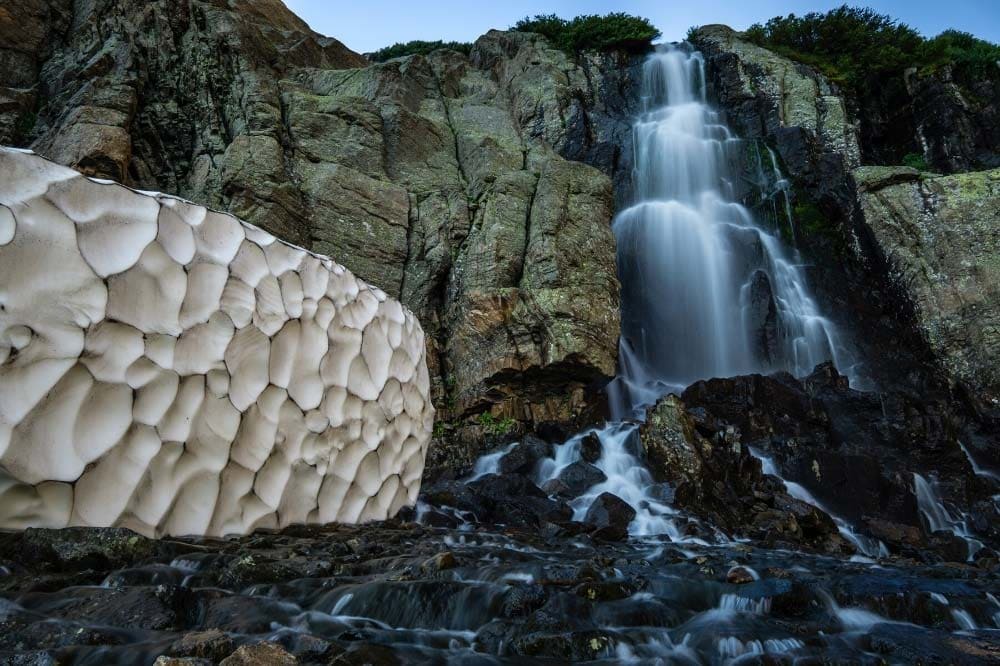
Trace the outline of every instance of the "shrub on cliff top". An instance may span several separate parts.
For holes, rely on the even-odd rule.
[[[516,31],[537,33],[546,37],[554,46],[571,53],[589,50],[607,51],[616,50],[638,53],[646,51],[651,47],[652,41],[659,37],[660,33],[647,19],[630,15],[622,12],[615,12],[604,15],[582,15],[570,20],[563,19],[553,14],[527,17],[517,22],[511,29]]]
[[[927,39],[908,26],[871,9],[844,5],[825,13],[809,13],[799,17],[794,14],[773,18],[763,24],[755,24],[746,31],[747,37],[755,43],[820,69],[830,78],[854,93],[863,96],[890,98],[903,86],[903,72],[910,67],[932,70],[943,65],[952,65],[956,82],[963,84],[983,76],[1000,77],[1000,46],[958,31],[947,31],[932,39]]]
[[[368,55],[371,61],[382,62],[395,58],[412,55],[426,55],[438,49],[448,49],[467,54],[471,51],[471,43],[454,41],[446,42],[439,40],[431,41],[414,40],[404,43],[396,43],[378,50]]]

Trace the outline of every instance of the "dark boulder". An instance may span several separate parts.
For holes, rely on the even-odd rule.
[[[514,527],[538,527],[548,523],[557,523],[569,521],[573,512],[563,503],[552,500],[527,477],[519,474],[499,475],[491,474],[469,483],[458,481],[442,481],[425,488],[421,498],[431,506],[448,507],[469,513],[479,523],[487,525],[504,525]]]
[[[530,474],[539,461],[544,458],[553,457],[553,445],[538,437],[528,434],[505,455],[499,460],[499,474]]]
[[[722,448],[702,436],[706,428],[691,423],[700,409],[712,417],[701,421],[734,429],[744,445],[768,456],[783,478],[803,486],[829,511],[889,545],[893,552],[913,554],[925,536],[913,488],[915,474],[942,479],[938,485],[944,501],[975,517],[974,507],[981,506],[984,519],[967,521],[979,539],[995,548],[996,537],[991,528],[995,513],[989,499],[1000,487],[974,475],[959,441],[975,441],[980,451],[991,451],[1000,444],[984,425],[989,415],[960,408],[949,396],[931,393],[922,396],[896,391],[870,393],[854,390],[830,363],[824,363],[806,377],[798,380],[785,373],[745,376],[697,382],[685,390],[681,407],[673,404],[669,431],[673,440],[657,435],[658,442],[673,441],[668,449],[677,451],[669,461],[680,501],[690,501],[683,487],[711,488],[712,477],[719,477],[721,467],[705,463]],[[762,499],[769,511],[752,521],[756,529],[774,535],[829,533],[830,522],[784,499],[776,504],[774,491]],[[738,499],[763,490],[759,483],[738,481],[732,485]],[[938,557],[953,557],[946,544],[941,543]]]
[[[596,528],[592,534],[595,538],[610,541],[619,541],[627,538],[629,525],[636,515],[636,511],[622,499],[611,493],[605,492],[598,496],[591,505],[585,514],[584,521]]]
[[[600,459],[602,452],[602,445],[598,436],[594,433],[589,433],[582,437],[580,443],[580,454],[582,459],[586,462],[594,464]]]
[[[583,460],[572,463],[562,470],[557,479],[565,486],[562,493],[570,497],[577,497],[583,494],[592,487],[606,480],[607,476],[597,467]]]

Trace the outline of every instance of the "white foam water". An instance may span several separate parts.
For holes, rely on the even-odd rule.
[[[889,557],[888,547],[880,540],[861,534],[846,520],[832,512],[814,497],[810,491],[800,484],[786,479],[782,476],[776,464],[772,459],[753,447],[747,447],[751,454],[761,462],[763,472],[778,478],[784,483],[788,494],[795,498],[810,504],[827,513],[835,523],[841,536],[854,545],[856,549],[866,557],[876,559]]]
[[[953,517],[941,498],[935,483],[929,481],[918,473],[913,473],[914,489],[919,511],[925,522],[929,532],[945,531],[953,534],[963,539],[968,544],[968,560],[971,561],[977,552],[983,547],[983,543],[973,536],[966,522],[965,514],[958,518]]]

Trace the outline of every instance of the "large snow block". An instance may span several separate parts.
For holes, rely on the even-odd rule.
[[[416,501],[433,424],[423,331],[415,317],[398,303],[330,259],[285,243],[234,217],[176,198],[90,178],[27,152],[0,148],[0,528],[124,525],[146,535],[221,535],[299,523],[357,522],[384,519]]]

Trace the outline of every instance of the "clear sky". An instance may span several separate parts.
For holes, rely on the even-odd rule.
[[[410,1],[396,0],[285,0],[287,5],[317,32],[337,38],[355,51],[369,52],[390,44],[414,39],[471,41],[491,28],[506,28],[526,15],[554,13],[567,18],[582,14],[622,11],[647,17],[661,30],[666,40],[681,40],[690,26],[711,23],[724,23],[738,29],[777,15],[823,11],[843,4],[844,0],[498,0],[483,2],[468,0]],[[1000,0],[862,0],[851,4],[868,6],[899,19],[928,36],[932,36],[948,28],[956,28],[995,42],[1000,42]]]

